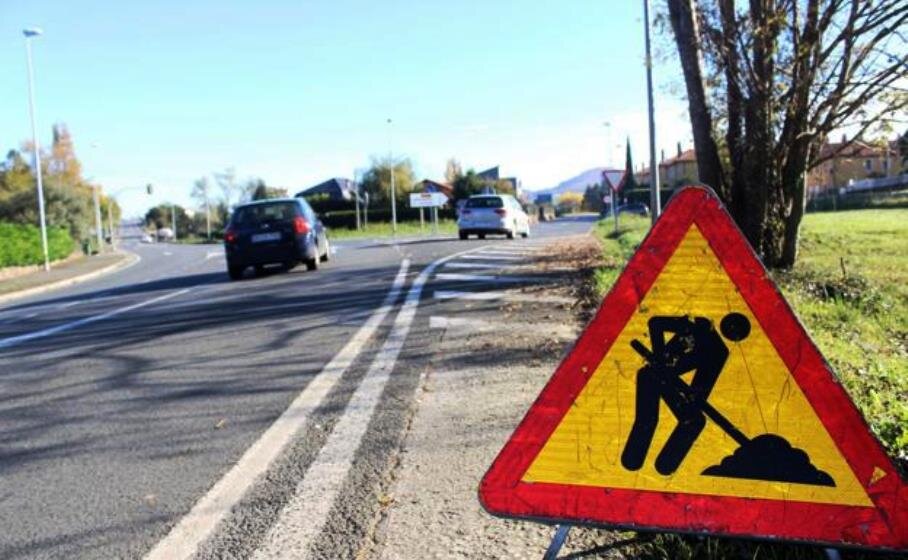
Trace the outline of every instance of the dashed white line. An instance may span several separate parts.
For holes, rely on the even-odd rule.
[[[482,274],[446,273],[437,273],[436,278],[440,280],[457,281],[487,282],[494,283],[518,283],[539,282],[539,278],[523,276],[510,276],[504,275]]]
[[[504,255],[500,256],[496,255],[478,254],[463,257],[466,259],[473,260],[485,260],[508,261],[519,261],[526,260],[527,257],[517,256],[506,256]]]
[[[437,299],[444,300],[454,299],[483,301],[494,300],[503,300],[515,302],[560,303],[566,303],[571,304],[575,301],[570,298],[558,296],[544,296],[536,294],[516,293],[504,291],[467,292],[461,291],[439,290],[434,292],[433,297]]]

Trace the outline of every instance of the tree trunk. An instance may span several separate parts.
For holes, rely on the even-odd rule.
[[[668,4],[671,23],[673,29],[685,79],[700,181],[710,186],[724,198],[726,194],[722,168],[717,146],[713,137],[712,117],[706,99],[706,95],[700,60],[700,40],[696,18],[696,0],[669,0]]]
[[[785,228],[780,259],[776,264],[780,268],[790,269],[796,261],[799,241],[799,235],[800,225],[805,212],[806,202],[806,191],[805,187],[806,175],[806,171],[797,182],[792,196],[790,212],[785,221]]]

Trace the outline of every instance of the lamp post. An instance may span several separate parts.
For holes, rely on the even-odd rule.
[[[649,0],[643,0],[645,35],[645,57],[647,84],[648,114],[649,124],[650,168],[650,206],[652,222],[654,225],[661,212],[659,172],[656,162],[656,149],[653,94],[652,81],[652,62],[650,40]]]
[[[33,139],[34,161],[34,166],[37,185],[37,190],[42,248],[44,259],[44,271],[50,271],[46,225],[45,210],[40,153],[34,104],[33,72],[31,46],[31,38],[42,35],[42,30],[38,28],[28,28],[23,30],[25,41],[27,60],[28,75],[29,109]]]
[[[95,224],[96,236],[98,247],[98,253],[102,252],[104,247],[103,240],[103,231],[102,218],[100,204],[100,186],[92,182],[93,199],[95,219]],[[93,142],[89,145],[94,149],[98,148],[98,142]]]
[[[390,177],[391,200],[392,234],[396,235],[397,231],[396,208],[396,192],[395,185],[393,152],[391,138],[392,126],[392,119],[388,118],[387,122],[389,126],[389,155]]]

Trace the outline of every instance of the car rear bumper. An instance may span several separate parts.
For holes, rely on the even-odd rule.
[[[235,267],[239,266],[262,265],[278,263],[293,262],[318,258],[316,244],[301,240],[294,243],[288,243],[277,245],[248,246],[230,245],[225,246],[225,253],[228,266]]]
[[[505,234],[512,233],[512,229],[505,227],[495,228],[481,227],[474,227],[472,228],[459,228],[459,233],[468,235],[483,234]]]

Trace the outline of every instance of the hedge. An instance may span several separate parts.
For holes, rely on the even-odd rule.
[[[21,266],[42,264],[44,260],[41,243],[40,229],[33,225],[16,224],[0,222],[0,268],[12,266]],[[53,261],[61,259],[70,255],[75,250],[75,243],[66,228],[58,227],[53,227],[47,229],[49,258]]]

